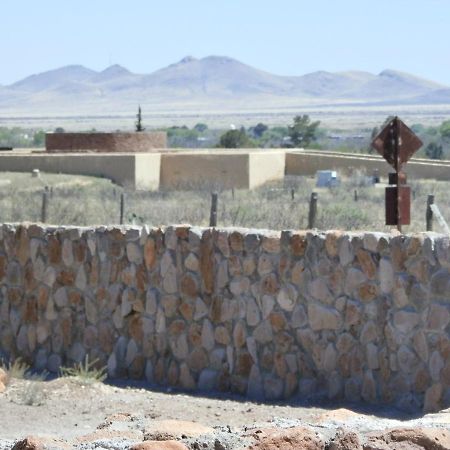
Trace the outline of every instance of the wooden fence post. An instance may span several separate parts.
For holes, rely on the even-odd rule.
[[[426,217],[426,231],[432,231],[433,229],[433,212],[430,205],[434,204],[434,196],[433,194],[429,194],[427,198]]]
[[[315,228],[317,213],[317,206],[318,194],[314,191],[311,195],[309,206],[308,225],[308,229],[312,229]]]
[[[45,190],[42,195],[41,217],[41,221],[42,223],[46,223],[47,222],[48,210],[48,192],[49,191]]]
[[[213,227],[217,226],[217,211],[218,197],[218,193],[214,191],[211,195],[211,203],[210,220],[209,227]]]
[[[124,223],[124,219],[125,201],[125,194],[123,193],[121,193],[120,202],[120,222],[118,222],[122,225]]]

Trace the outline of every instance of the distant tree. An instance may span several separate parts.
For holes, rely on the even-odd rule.
[[[320,121],[311,122],[309,115],[299,115],[294,118],[294,124],[288,127],[288,134],[291,141],[291,145],[295,147],[308,146],[309,144],[317,139],[317,131]]]
[[[444,121],[439,128],[439,131],[443,139],[448,140],[450,140],[450,120],[446,120],[448,121]]]
[[[261,138],[264,133],[264,132],[268,130],[268,126],[262,123],[259,123],[255,126],[250,128],[250,130],[256,138]]]
[[[202,123],[198,123],[194,126],[194,130],[195,130],[200,133],[201,133],[205,132],[208,128],[208,126],[206,124]]]
[[[65,133],[65,129],[61,127],[56,127],[58,128],[55,128],[54,132],[57,133]]]
[[[246,148],[255,146],[254,142],[249,138],[243,126],[240,130],[230,130],[221,135],[218,147],[227,148]]]
[[[432,142],[426,147],[425,152],[426,156],[431,159],[440,160],[443,158],[443,149],[442,145],[440,145],[436,144],[438,143]]]
[[[33,146],[38,147],[43,147],[45,142],[45,132],[41,130],[38,131],[33,134]]]
[[[137,118],[137,120],[135,124],[135,128],[136,132],[141,132],[145,130],[145,129],[142,125],[142,117],[141,108],[139,104],[138,111],[138,112],[136,116]]]

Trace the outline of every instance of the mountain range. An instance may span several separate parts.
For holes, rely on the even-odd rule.
[[[39,114],[116,114],[133,112],[139,104],[151,111],[172,111],[201,108],[221,110],[243,106],[249,108],[267,105],[282,107],[300,103],[311,105],[410,104],[450,104],[450,87],[403,72],[392,70],[385,70],[377,74],[360,71],[332,72],[319,71],[300,76],[282,76],[259,70],[229,57],[211,56],[200,59],[187,56],[177,63],[148,74],[136,74],[119,65],[113,65],[100,72],[78,65],[72,65],[33,75],[7,86],[0,86],[0,111],[1,115],[18,113]]]

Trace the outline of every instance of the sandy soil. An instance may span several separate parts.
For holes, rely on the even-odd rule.
[[[0,449],[11,449],[15,442],[30,435],[52,437],[53,444],[47,448],[105,448],[124,449],[143,441],[172,439],[183,442],[189,448],[223,449],[246,448],[253,445],[261,430],[275,429],[291,430],[295,427],[305,427],[327,444],[341,430],[357,431],[362,443],[367,433],[397,428],[430,428],[450,434],[450,410],[423,416],[409,416],[391,408],[374,407],[370,408],[359,405],[339,405],[259,404],[246,401],[238,397],[205,397],[170,391],[156,392],[143,385],[121,386],[98,383],[87,384],[77,379],[59,378],[52,381],[11,380],[5,393],[0,394]]]

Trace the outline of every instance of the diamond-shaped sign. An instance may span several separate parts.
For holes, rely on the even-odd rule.
[[[395,170],[399,171],[402,165],[408,161],[412,156],[423,144],[422,142],[408,126],[402,121],[395,116],[376,137],[373,141],[371,145]]]

